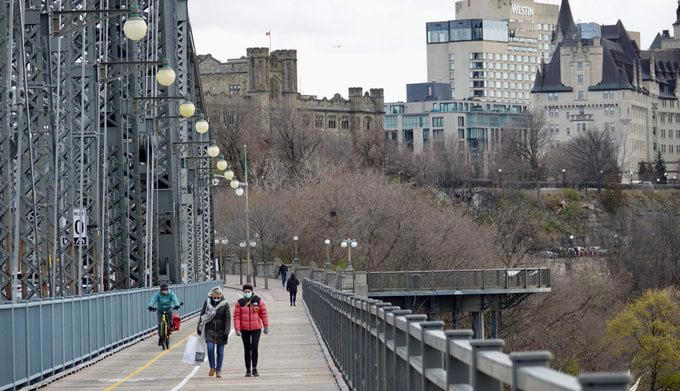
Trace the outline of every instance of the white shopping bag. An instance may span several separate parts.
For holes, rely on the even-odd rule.
[[[205,345],[201,337],[195,336],[191,336],[188,340],[184,351],[183,358],[183,362],[192,365],[201,365],[206,359],[206,350]]]

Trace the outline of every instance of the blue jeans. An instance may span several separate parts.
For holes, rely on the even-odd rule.
[[[281,277],[282,286],[285,287],[286,281],[286,275],[287,274],[283,273],[279,276]]]
[[[222,368],[223,359],[224,353],[224,345],[218,345],[212,342],[207,342],[207,350],[209,363],[211,368],[216,369],[216,371],[220,372]],[[215,347],[217,351],[217,362],[215,362]]]

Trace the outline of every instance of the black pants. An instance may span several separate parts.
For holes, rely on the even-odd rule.
[[[294,304],[296,301],[296,299],[297,291],[290,291],[290,302]]]
[[[244,349],[245,366],[247,370],[248,370],[257,368],[258,358],[258,352],[259,342],[261,334],[261,330],[257,330],[249,331],[241,330]]]

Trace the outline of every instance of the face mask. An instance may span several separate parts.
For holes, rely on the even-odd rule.
[[[245,293],[244,296],[246,299],[250,299],[252,297],[252,293]]]
[[[223,299],[219,299],[211,298],[211,303],[214,307],[215,306],[221,302],[222,300]]]
[[[162,296],[163,295],[167,295],[168,293],[168,291],[161,291]]]

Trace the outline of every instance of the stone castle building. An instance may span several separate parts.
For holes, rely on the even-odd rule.
[[[614,25],[601,25],[595,34],[584,35],[582,30],[574,22],[568,0],[563,0],[552,43],[556,48],[549,64],[543,63],[537,72],[534,85],[532,90],[535,106],[545,111],[550,133],[555,144],[568,142],[571,138],[591,129],[609,132],[618,147],[618,162],[624,182],[637,176],[639,162],[652,162],[660,151],[667,164],[668,180],[677,179],[680,156],[680,84],[680,6],[678,10],[672,38],[667,30],[655,40],[649,50],[641,50],[635,36],[630,34],[620,21]]]
[[[227,94],[251,99],[267,113],[269,109],[282,104],[297,108],[310,125],[326,131],[358,135],[367,130],[383,131],[384,97],[383,89],[372,89],[364,93],[362,88],[349,88],[348,100],[337,93],[330,99],[301,94],[298,90],[297,73],[297,50],[277,50],[270,53],[268,48],[249,48],[245,57],[230,59],[225,63],[216,59],[209,54],[199,56],[199,69],[205,94]]]

